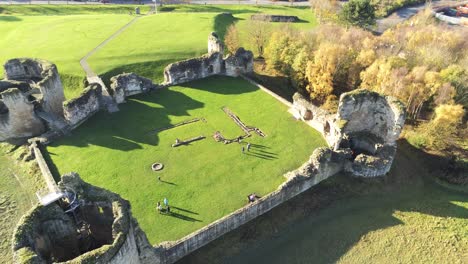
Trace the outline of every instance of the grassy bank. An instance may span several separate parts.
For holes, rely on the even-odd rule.
[[[464,263],[468,256],[468,195],[460,190],[448,189],[434,182],[433,170],[440,165],[440,158],[428,155],[414,148],[405,141],[401,141],[393,168],[389,175],[380,179],[351,178],[346,175],[335,176],[259,218],[219,239],[180,262],[183,263],[358,263]]]
[[[12,235],[18,221],[25,212],[31,208],[33,204],[38,203],[34,193],[41,189],[44,185],[37,169],[32,162],[25,163],[17,160],[24,152],[22,147],[11,153],[12,147],[5,144],[0,144],[0,234],[0,263],[12,263],[11,240]]]

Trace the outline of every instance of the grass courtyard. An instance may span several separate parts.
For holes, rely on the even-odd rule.
[[[303,123],[295,120],[287,111],[287,107],[254,86],[241,79],[225,77],[214,77],[132,98],[126,103],[121,105],[121,111],[112,115],[101,112],[74,131],[72,135],[57,141],[46,149],[59,175],[75,170],[88,182],[115,192],[131,202],[133,212],[152,244],[168,240],[176,240],[245,205],[247,195],[254,192],[262,196],[274,190],[284,181],[283,174],[298,167],[307,160],[314,149],[326,144],[320,134]],[[245,124],[259,128],[268,136],[264,138],[255,134],[240,144],[234,143],[226,145],[216,141],[211,137],[218,130],[227,138],[234,138],[244,133],[221,109],[225,106],[238,115]],[[207,120],[182,126],[155,134],[150,131],[196,117]],[[173,211],[172,215],[157,214],[156,201],[162,201],[166,196]],[[176,138],[187,139],[203,135],[207,138],[178,148],[171,147]],[[155,162],[162,162],[165,167],[161,172],[153,172],[150,165]],[[241,149],[248,141],[253,145],[250,152],[242,154]]]

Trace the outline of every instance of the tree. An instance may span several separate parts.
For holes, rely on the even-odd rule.
[[[444,149],[450,145],[456,143],[457,138],[457,134],[459,130],[459,126],[462,124],[464,115],[464,110],[462,105],[450,105],[445,104],[438,106],[435,110],[435,117],[429,122],[419,127],[418,130],[426,136],[427,140],[427,145],[440,150]]]
[[[248,29],[247,31],[248,35],[253,43],[258,55],[258,57],[263,57],[264,51],[264,49],[270,33],[270,29],[268,23],[263,21],[253,20],[249,20],[247,27]]]
[[[234,54],[240,46],[239,41],[239,35],[236,26],[232,24],[228,27],[224,40],[224,42],[228,51],[230,54]]]
[[[336,17],[336,10],[338,9],[338,5],[336,0],[309,0],[311,7],[315,14],[319,23],[322,23],[328,20],[334,20]]]
[[[344,4],[343,8],[340,14],[341,19],[346,23],[357,26],[364,27],[368,27],[374,25],[376,21],[375,12],[375,7],[371,4],[370,0],[350,0],[348,3]]]
[[[464,105],[465,108],[468,108],[468,71],[459,65],[451,65],[445,69],[440,72],[441,77],[444,81],[448,82],[452,85],[456,92],[454,97],[455,103]]]

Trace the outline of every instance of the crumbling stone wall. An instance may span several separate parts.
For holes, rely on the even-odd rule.
[[[337,114],[337,119],[342,120],[342,125],[340,128],[342,134],[350,134],[358,132],[365,131],[382,139],[384,143],[394,145],[400,134],[404,124],[405,118],[405,113],[404,106],[395,98],[387,96],[383,96],[377,93],[366,90],[357,90],[352,92],[346,93],[340,97],[339,106]]]
[[[216,33],[217,32],[211,32],[209,36],[208,37],[208,54],[216,53],[220,53],[223,54],[224,52],[224,45]]]
[[[256,20],[268,22],[282,22],[287,23],[298,22],[301,20],[296,16],[277,15],[263,14],[253,14],[255,15],[251,15],[251,20]]]
[[[291,111],[296,118],[302,120],[307,123],[322,134],[325,139],[330,146],[334,146],[339,137],[339,129],[336,128],[337,125],[336,120],[336,115],[317,106],[313,104],[302,95],[299,93],[295,93],[293,96],[293,106]]]
[[[90,224],[91,235],[101,232],[100,239],[108,240],[104,237],[110,235],[110,242],[91,251],[83,252],[83,238],[79,238],[77,234],[78,223],[57,204],[52,204],[45,207],[39,205],[34,208],[21,219],[14,233],[13,240],[14,263],[49,263],[53,261],[57,263],[81,263],[142,264],[151,263],[148,259],[156,259],[145,235],[138,231],[136,220],[132,219],[129,203],[117,195],[103,189],[92,186],[82,181],[77,174],[72,173],[64,176],[59,184],[60,189],[74,190],[82,200],[81,207],[82,213],[76,215]],[[106,234],[102,234],[104,229],[109,229]]]
[[[182,61],[171,64],[166,67],[164,71],[165,84],[170,85],[174,85],[190,81],[208,77],[213,75],[220,74],[224,71],[223,67],[224,65],[222,55],[221,53],[215,52],[215,53],[204,55],[200,57]]]
[[[63,104],[64,114],[65,119],[71,127],[76,127],[85,121],[99,111],[103,105],[102,100],[102,87],[98,84],[94,83],[87,87],[80,96],[74,99],[68,101]]]
[[[253,72],[253,54],[251,51],[247,51],[243,48],[239,48],[234,55],[223,58],[224,46],[214,31],[208,36],[208,54],[199,57],[174,63],[167,66],[164,71],[164,85],[174,85],[199,79],[208,77],[213,75],[222,74],[229,76],[236,77],[240,75]]]
[[[25,58],[8,60],[4,66],[4,75],[6,79],[0,81],[0,141],[6,140],[14,144],[21,144],[27,139],[45,132],[46,128],[55,129],[62,131],[67,129],[62,125],[66,125],[63,118],[63,108],[62,104],[65,99],[61,81],[55,65],[45,60]]]
[[[125,73],[117,75],[111,78],[111,87],[112,95],[116,103],[120,104],[125,102],[126,97],[146,92],[150,91],[152,89],[156,88],[156,85],[149,79],[139,76],[134,73]]]
[[[183,257],[225,234],[269,211],[279,205],[305,191],[324,180],[342,170],[345,165],[346,154],[340,152],[336,153],[332,153],[325,149],[313,154],[309,160],[296,170],[283,175],[288,179],[277,190],[259,199],[253,203],[248,204],[242,208],[214,222],[177,241],[163,243],[156,246],[156,251],[158,258],[154,263],[163,263],[165,264],[174,263]]]
[[[7,80],[26,81],[32,82],[31,88],[38,88],[42,94],[41,105],[44,111],[47,112],[52,113],[60,117],[63,116],[63,111],[62,104],[65,100],[63,88],[56,66],[48,61],[37,59],[24,58],[20,59],[12,59],[6,62],[4,66],[4,75]]]
[[[383,96],[377,93],[366,90],[358,90],[342,94],[340,98],[337,114],[330,113],[314,105],[300,94],[296,93],[293,97],[294,102],[291,111],[297,118],[305,121],[321,133],[331,147],[328,153],[346,152],[348,157],[342,169],[356,176],[371,177],[384,175],[390,170],[396,151],[396,143],[405,122],[405,109],[402,103],[393,97]]]
[[[250,51],[248,51],[241,47],[241,48],[238,49],[234,55],[228,55],[228,56],[225,60],[225,74],[228,76],[236,77],[242,74],[250,73],[253,72],[253,53]]]
[[[11,88],[0,93],[0,106],[2,110],[0,113],[0,141],[9,141],[14,144],[17,141],[22,141],[23,139],[38,135],[45,131],[45,127],[41,120],[34,114],[34,105],[28,101],[28,97],[17,88]]]

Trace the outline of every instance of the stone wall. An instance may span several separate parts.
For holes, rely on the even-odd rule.
[[[45,131],[45,126],[41,121],[34,113],[34,105],[28,101],[28,99],[25,94],[21,92],[18,88],[12,88],[0,93],[1,100],[0,100],[3,110],[0,114],[0,141],[9,141],[13,143],[16,141],[21,141],[33,136],[39,135]]]
[[[137,75],[134,73],[124,73],[118,75],[111,78],[111,87],[112,95],[116,103],[120,104],[125,102],[126,97],[150,91],[152,89],[156,88],[157,86],[153,84],[151,80]]]
[[[342,120],[342,127],[340,128],[343,134],[351,134],[357,132],[365,131],[382,139],[385,144],[395,145],[403,127],[405,120],[405,109],[401,102],[392,97],[384,96],[377,93],[366,90],[357,90],[352,92],[346,93],[341,95],[337,114],[337,119]]]
[[[263,14],[253,14],[255,15],[251,15],[251,20],[256,20],[268,22],[286,22],[284,23],[290,22],[290,23],[294,22],[298,22],[301,20],[296,16],[277,15]]]
[[[230,55],[224,60],[225,62],[225,74],[228,76],[236,77],[242,74],[250,73],[253,72],[253,54],[251,51],[247,51],[243,48],[242,47],[238,49],[234,55]]]
[[[84,239],[79,239],[76,232],[78,225],[57,203],[45,207],[38,205],[25,215],[21,220],[14,233],[13,240],[14,263],[65,263],[73,263],[124,264],[140,264],[153,263],[148,261],[148,256],[153,256],[151,259],[156,259],[152,254],[154,254],[144,234],[134,230],[139,226],[132,217],[129,203],[117,195],[103,189],[92,186],[82,181],[77,174],[73,173],[63,176],[59,186],[62,190],[74,190],[80,200],[82,213],[77,216],[90,223],[91,237],[95,233],[102,233],[102,229],[109,229],[112,241],[86,253],[82,254]],[[87,213],[85,207],[96,208]],[[91,218],[87,217],[91,214]],[[110,226],[106,226],[108,222]]]
[[[215,32],[211,32],[209,36],[208,37],[208,54],[216,53],[220,53],[223,54],[224,52],[224,45]]]
[[[330,146],[334,146],[339,136],[339,129],[336,128],[335,118],[335,114],[329,112],[313,104],[302,95],[296,92],[293,97],[293,106],[291,110],[292,114],[298,119],[302,120],[311,126],[315,129],[320,132]]]
[[[221,53],[215,52],[215,53],[204,55],[200,57],[173,63],[167,66],[164,71],[164,80],[166,85],[174,85],[194,80],[205,78],[214,75],[222,73],[224,71],[224,67],[223,58]]]
[[[65,133],[67,130],[63,115],[63,103],[65,99],[63,88],[56,66],[48,61],[37,59],[21,58],[8,60],[4,66],[4,75],[6,79],[0,81],[0,141],[6,140],[14,144],[22,144],[28,138],[39,135],[47,129],[59,131],[59,133]]]
[[[239,48],[234,55],[230,55],[223,59],[224,46],[222,42],[213,31],[208,38],[208,54],[204,55],[200,57],[173,63],[167,66],[164,71],[164,85],[174,85],[208,77],[213,75],[222,74],[229,76],[236,77],[244,74],[253,72],[253,53],[242,48]]]
[[[315,154],[316,150],[309,160],[297,170],[285,174],[287,181],[280,186],[277,190],[238,210],[175,242],[167,242],[156,246],[156,251],[159,259],[153,263],[162,263],[166,264],[173,263],[192,252],[198,249],[212,241],[267,212],[279,205],[305,191],[324,180],[342,170],[345,165],[345,154],[339,153],[332,154],[326,151],[317,150],[320,152]]]
[[[42,94],[41,105],[44,111],[50,113],[54,114],[60,117],[63,116],[63,111],[62,104],[65,100],[63,88],[56,66],[48,61],[37,59],[24,58],[20,59],[12,59],[6,62],[4,66],[4,75],[7,80],[26,81],[33,81],[31,88],[38,88]]]
[[[96,113],[101,109],[102,105],[102,89],[100,85],[96,84],[92,84],[86,88],[80,96],[74,99],[68,101],[63,104],[64,114],[65,119],[71,127],[76,127],[85,121]]]
[[[347,153],[347,160],[343,169],[356,176],[367,177],[374,177],[384,175],[389,172],[396,152],[396,143],[405,122],[405,109],[402,103],[392,97],[385,96],[366,90],[356,90],[341,95],[337,113],[332,114],[314,105],[303,96],[297,93],[293,96],[293,105],[291,111],[296,118],[304,121],[321,133],[333,150],[332,153]]]

